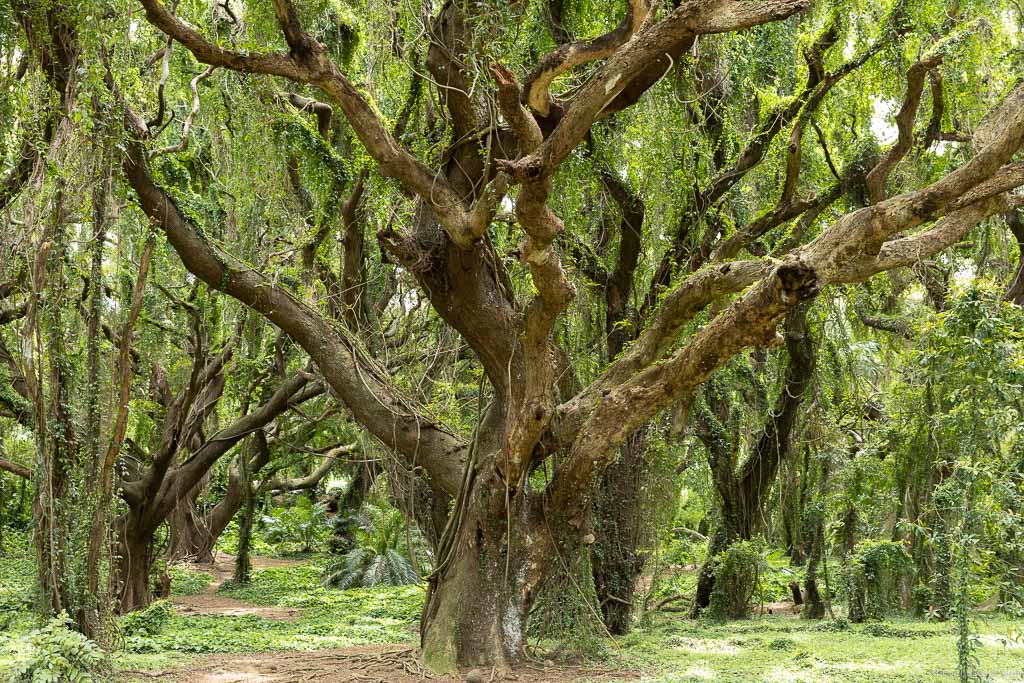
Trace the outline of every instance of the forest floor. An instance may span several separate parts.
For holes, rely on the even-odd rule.
[[[297,561],[259,559],[252,584],[243,588],[231,585],[229,557],[212,566],[175,568],[171,609],[164,609],[162,620],[148,633],[124,628],[120,651],[113,657],[119,681],[166,681],[170,683],[231,683],[368,682],[457,681],[462,679],[430,676],[420,668],[415,653],[416,633],[424,593],[421,586],[341,591],[320,587],[321,568],[316,558]],[[841,619],[812,622],[797,618],[788,603],[771,603],[763,613],[749,619],[721,624],[686,619],[681,613],[650,612],[628,636],[611,639],[591,632],[577,633],[563,643],[530,641],[535,664],[518,669],[514,678],[493,678],[537,683],[635,681],[646,683],[789,683],[955,683],[957,678],[957,641],[954,625],[902,619],[851,625]],[[982,679],[995,683],[1024,682],[1024,621],[979,613],[975,620],[977,662]],[[16,560],[6,557],[0,563],[0,681],[21,637],[35,625],[22,601],[30,594],[34,574],[30,559]],[[561,654],[582,648],[588,653],[585,661]],[[24,605],[4,616],[4,606]],[[491,671],[481,671],[482,680],[490,681]]]
[[[235,560],[233,556],[218,552],[211,563],[192,563],[179,565],[177,572],[200,572],[210,576],[210,581],[201,592],[193,594],[178,594],[172,596],[172,602],[178,612],[191,616],[209,616],[214,615],[239,617],[249,615],[278,620],[293,620],[301,617],[301,610],[275,606],[257,605],[218,593],[220,588],[233,577]],[[301,560],[261,557],[257,556],[252,559],[253,569],[259,571],[267,568],[296,566],[302,564]]]
[[[246,655],[221,655],[196,657],[185,666],[174,670],[139,673],[134,680],[159,680],[178,683],[297,683],[309,681],[320,683],[417,683],[424,680],[439,683],[454,683],[467,680],[468,676],[446,676],[433,674],[423,669],[418,660],[416,650],[411,647],[398,645],[379,645],[298,652],[255,653]],[[526,665],[511,675],[501,676],[489,670],[478,670],[479,681],[528,681],[536,683],[561,683],[571,681],[596,682],[638,680],[642,674],[618,671],[602,667],[537,662]]]

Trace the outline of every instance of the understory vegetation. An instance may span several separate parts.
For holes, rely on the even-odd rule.
[[[63,683],[154,678],[199,683],[249,676],[254,680],[524,680],[1021,682],[1024,668],[1024,5],[1010,0],[0,0],[0,683]]]

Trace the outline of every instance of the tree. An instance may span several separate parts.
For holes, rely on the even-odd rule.
[[[415,273],[437,311],[475,350],[503,408],[487,413],[487,427],[472,448],[398,402],[381,377],[371,384],[353,378],[363,363],[349,342],[318,314],[269,286],[258,273],[223,264],[197,236],[196,228],[153,181],[138,143],[130,147],[125,172],[146,211],[159,223],[190,271],[266,315],[305,348],[360,421],[400,451],[418,458],[436,486],[458,497],[451,555],[442,557],[425,614],[425,657],[437,666],[515,661],[522,652],[521,628],[534,593],[556,549],[578,547],[594,481],[609,463],[609,454],[648,418],[695,388],[732,355],[749,346],[773,342],[776,322],[790,309],[828,283],[857,281],[940,249],[987,216],[1007,208],[1006,192],[1019,184],[1017,168],[1009,163],[1024,134],[1023,90],[1015,90],[977,135],[980,150],[969,162],[929,185],[888,198],[885,180],[909,149],[923,77],[942,60],[941,49],[911,67],[904,107],[910,115],[899,140],[866,175],[871,205],[846,214],[815,240],[778,262],[755,260],[702,269],[672,289],[633,346],[590,385],[561,405],[554,404],[553,328],[575,293],[553,244],[563,225],[548,205],[554,173],[599,117],[636,100],[663,55],[700,35],[740,29],[793,14],[803,3],[781,2],[756,7],[727,3],[715,10],[687,3],[658,21],[645,22],[651,8],[640,1],[630,4],[626,20],[605,40],[619,49],[596,50],[586,44],[553,53],[528,80],[525,94],[510,70],[493,65],[499,111],[512,130],[491,144],[506,154],[492,165],[474,149],[453,148],[452,166],[438,176],[398,145],[367,102],[303,28],[298,9],[281,0],[273,5],[289,52],[242,55],[211,44],[153,0],[144,1],[148,20],[209,64],[316,84],[336,102],[381,170],[422,200],[416,228],[439,236],[444,265],[463,269],[459,280],[442,281],[436,267]],[[476,128],[479,114],[458,66],[442,56],[468,52],[465,8],[450,2],[436,18],[434,48],[427,65],[448,91],[447,103],[456,141]],[[509,185],[519,186],[514,215],[526,236],[520,252],[537,294],[519,309],[499,277],[486,280],[475,273],[500,268],[489,251],[485,231]],[[608,58],[570,102],[558,105],[558,123],[545,135],[553,109],[546,79],[582,61]],[[683,324],[715,294],[747,290],[674,353],[667,348]],[[537,496],[526,478],[538,457],[561,450],[565,455],[553,481]],[[409,267],[424,259],[418,243],[384,234],[391,252]],[[373,404],[394,406],[384,420],[358,405],[357,394],[370,390]],[[790,149],[787,188],[799,180],[800,135]],[[495,608],[466,613],[466,593]],[[914,236],[891,238],[933,219],[937,225]],[[516,519],[517,539],[506,534],[506,519]],[[459,482],[465,459],[471,460],[464,487]]]
[[[720,525],[712,534],[707,557],[700,573],[694,603],[694,613],[709,605],[714,584],[715,557],[733,543],[751,539],[761,526],[764,504],[780,466],[787,458],[791,449],[798,412],[812,378],[815,366],[814,346],[808,330],[807,303],[791,310],[787,316],[785,326],[788,361],[778,396],[746,457],[739,459],[740,444],[736,443],[736,429],[726,429],[729,400],[724,396],[715,394],[714,382],[708,385],[708,406],[702,406],[695,417],[699,436],[706,448],[720,507]]]
[[[447,2],[435,12],[386,11],[371,2],[365,19],[373,39],[390,36],[371,64],[355,61],[338,12],[274,0],[272,16],[253,6],[223,21],[196,7],[182,5],[180,17],[158,0],[139,0],[155,32],[143,32],[147,49],[184,50],[207,67],[195,67],[177,50],[174,68],[198,73],[177,83],[191,103],[174,146],[159,143],[165,129],[136,112],[165,106],[167,77],[155,89],[127,76],[130,53],[104,63],[106,85],[126,115],[121,170],[135,200],[196,278],[266,317],[303,349],[352,418],[400,458],[388,467],[405,472],[429,497],[434,518],[448,512],[422,624],[423,655],[432,666],[513,665],[522,658],[526,623],[538,589],[561,557],[586,553],[597,486],[623,446],[664,410],[685,414],[698,389],[732,358],[750,348],[777,345],[779,323],[827,286],[860,282],[884,271],[913,265],[954,244],[978,223],[1016,208],[1024,174],[1013,158],[1024,139],[1024,88],[990,65],[955,82],[934,77],[977,43],[973,34],[992,8],[883,7],[861,25],[832,5],[801,0],[682,2],[670,9],[630,0],[622,11],[594,7],[587,28],[616,26],[593,39],[543,38],[516,46],[511,27],[542,27],[549,5]],[[575,331],[583,259],[571,260],[571,244],[595,209],[569,201],[588,166],[577,152],[587,139],[609,134],[612,114],[622,131],[610,172],[643,179],[645,218],[639,241],[643,267],[628,269],[637,325],[617,351],[595,362],[568,393],[559,381],[590,359],[565,342]],[[170,155],[186,152],[216,92],[246,106],[217,109],[242,116],[290,107],[289,116],[305,116],[302,153],[216,157],[219,184],[236,177],[314,197],[309,206],[247,214],[223,209],[219,185],[185,181]],[[419,391],[406,374],[388,372],[375,311],[401,318],[425,301],[473,357],[455,356],[480,379],[474,410],[441,411],[409,396]],[[715,59],[698,68],[692,56],[706,45],[736,84],[735,93],[720,92],[721,108],[680,107],[673,88],[691,92],[687,79],[709,81]],[[867,93],[898,102],[892,145],[855,144],[875,103]],[[365,306],[374,276],[387,272],[416,283],[416,292]],[[598,254],[605,263],[630,259],[632,231],[625,231]],[[306,255],[298,274],[268,247],[270,234]],[[379,263],[360,237],[372,221],[378,220]],[[221,237],[245,233],[244,252],[233,254]],[[660,193],[650,183],[665,166],[676,174]],[[687,137],[671,151],[659,142],[663,130]],[[226,138],[259,125],[228,119]],[[203,193],[217,210],[195,212],[191,203]],[[947,97],[965,104],[955,118],[943,109]],[[939,156],[932,148],[950,139],[956,153]],[[349,171],[324,177],[343,154]],[[341,228],[343,245],[332,245],[322,236]],[[256,204],[251,195],[230,200],[234,207]],[[425,79],[436,98],[420,103]]]

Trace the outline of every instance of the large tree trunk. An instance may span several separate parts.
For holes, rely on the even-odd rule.
[[[119,613],[124,614],[147,607],[154,600],[150,582],[150,575],[153,565],[153,534],[141,525],[133,514],[129,513],[126,517],[122,517],[116,526],[118,539],[114,552],[114,575],[115,595],[118,601],[117,609]]]
[[[185,560],[203,563],[211,562],[213,558],[213,549],[217,540],[240,505],[240,501],[228,500],[233,497],[230,487],[224,498],[208,514],[202,514],[186,501],[182,501],[170,515],[170,535],[168,560]],[[216,529],[211,523],[217,515],[217,508],[227,500],[226,508],[231,508],[232,514]],[[228,512],[225,508],[221,512]]]
[[[636,581],[646,561],[639,549],[645,527],[642,484],[648,472],[644,457],[646,450],[646,429],[642,428],[630,437],[620,451],[620,458],[605,471],[594,506],[594,520],[596,540],[591,553],[592,572],[604,622],[610,633],[620,636],[629,630],[633,607],[633,598]]]
[[[425,664],[437,671],[450,672],[459,667],[497,667],[508,670],[524,658],[528,616],[549,560],[547,537],[535,502],[521,494],[511,499],[508,517],[503,511],[506,502],[503,490],[479,485],[467,504],[461,529],[442,547],[451,553],[446,566],[442,565],[431,579],[422,622],[421,642]],[[515,530],[509,545],[508,528]]]

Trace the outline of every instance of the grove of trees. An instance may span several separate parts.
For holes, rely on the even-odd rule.
[[[806,578],[792,587],[808,618],[823,618],[841,594],[850,620],[898,608],[949,620],[976,606],[969,597],[986,585],[1002,609],[1019,609],[1024,571],[1020,305],[1024,305],[1022,8],[1013,0],[403,0],[0,0],[0,524],[30,526],[41,615],[66,612],[82,634],[106,643],[114,616],[145,607],[166,588],[168,561],[206,560],[233,519],[239,526],[239,580],[244,582],[257,503],[319,494],[329,475],[349,481],[336,515],[358,511],[371,488],[382,488],[405,522],[425,546],[422,661],[439,672],[462,667],[513,668],[524,660],[531,618],[556,591],[578,590],[611,635],[629,631],[667,538],[706,539],[688,612],[742,617],[749,608],[747,573],[763,544],[781,549]],[[679,491],[699,491],[703,505],[686,505]]]

